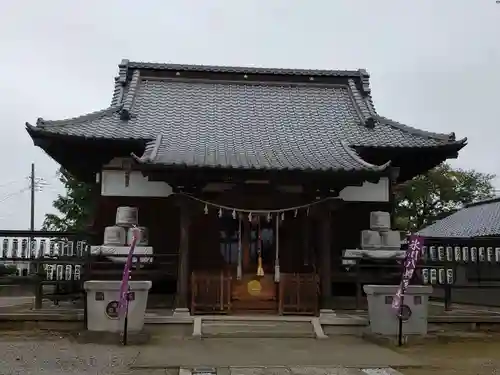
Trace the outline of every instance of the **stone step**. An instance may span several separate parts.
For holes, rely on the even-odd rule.
[[[316,338],[313,326],[310,321],[284,322],[280,321],[250,320],[207,320],[203,319],[201,330],[202,337],[209,337],[254,338]]]

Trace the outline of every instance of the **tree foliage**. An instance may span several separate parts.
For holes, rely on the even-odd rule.
[[[59,195],[53,203],[53,207],[58,211],[58,214],[46,213],[42,228],[43,230],[64,231],[81,231],[85,230],[92,220],[92,198],[94,185],[79,181],[61,167],[58,172],[58,176],[66,191],[65,195]]]
[[[0,264],[0,276],[5,276],[16,275],[17,271],[17,267],[14,265],[10,265]]]
[[[492,197],[494,193],[492,182],[495,177],[494,175],[481,173],[474,170],[453,169],[449,164],[444,163],[426,173],[415,178],[397,187],[395,192],[396,204],[395,214],[397,228],[401,230],[415,231],[431,224],[435,221],[447,216],[469,203]]]

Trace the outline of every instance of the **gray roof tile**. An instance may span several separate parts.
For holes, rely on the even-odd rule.
[[[275,170],[370,171],[379,172],[389,167],[390,162],[380,166],[375,166],[361,159],[358,154],[342,141],[325,141],[310,133],[305,134],[300,140],[287,137],[280,133],[268,131],[264,128],[255,128],[256,133],[261,130],[260,137],[249,133],[244,129],[237,127],[232,134],[231,140],[224,134],[216,124],[199,127],[195,126],[189,134],[175,129],[167,136],[160,136],[153,142],[149,142],[143,155],[138,162],[175,166],[252,169]],[[205,142],[186,143],[184,139],[192,137],[198,131],[197,139],[202,138]],[[256,136],[255,140],[248,140],[252,136]]]
[[[46,121],[38,118],[36,127],[27,124],[28,130],[39,131],[44,131],[55,134],[93,138],[133,139],[136,138],[131,127],[127,126],[127,122],[120,119],[122,105],[118,105],[87,114],[83,116],[68,119],[53,121]],[[148,136],[147,139],[154,138]]]
[[[454,135],[438,134],[427,132],[406,126],[378,115],[371,100],[368,77],[365,71],[323,71],[195,66],[127,62],[120,65],[120,76],[116,79],[112,107],[72,119],[57,121],[38,120],[36,128],[28,125],[29,130],[84,137],[122,139],[142,139],[150,141],[152,149],[159,134],[162,140],[155,161],[167,163],[174,161],[192,165],[198,163],[239,167],[338,169],[358,169],[363,164],[347,145],[354,147],[433,147],[455,142]],[[182,79],[161,79],[142,76],[139,69],[201,70],[212,72],[235,72],[260,74],[321,75],[348,76],[343,85],[308,83],[225,81]],[[364,93],[359,91],[355,79],[360,80]]]
[[[500,236],[500,198],[492,198],[484,201],[469,205],[464,208],[445,218],[436,222],[420,231],[421,235],[426,237],[459,238],[468,238],[482,236]]]
[[[362,76],[369,77],[368,73],[364,69],[352,70],[328,70],[306,69],[292,69],[272,68],[250,67],[215,66],[184,64],[158,63],[144,62],[132,62],[124,59],[119,66],[121,70],[125,68],[132,69],[166,70],[177,71],[192,71],[214,73],[259,74],[260,75],[292,75],[334,77],[339,77]]]

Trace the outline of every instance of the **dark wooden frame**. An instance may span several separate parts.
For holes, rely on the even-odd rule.
[[[226,314],[231,312],[231,298],[232,276],[222,270],[218,273],[212,272],[205,272],[193,271],[191,274],[191,312],[194,314]]]
[[[296,273],[294,274],[282,274],[279,286],[279,290],[278,311],[280,315],[318,315],[319,311],[319,279],[317,275],[313,273]]]

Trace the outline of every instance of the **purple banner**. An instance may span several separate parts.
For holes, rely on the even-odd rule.
[[[127,259],[124,268],[121,285],[120,287],[119,304],[118,308],[120,317],[123,317],[128,307],[128,303],[129,301],[128,296],[129,288],[128,284],[130,276],[130,271],[132,263],[132,259],[136,244],[138,239],[139,233],[139,229],[134,229],[133,232],[132,243],[131,243]]]
[[[403,296],[415,271],[416,265],[421,255],[421,252],[424,240],[423,237],[416,235],[411,235],[409,240],[408,247],[405,258],[404,263],[404,269],[401,282],[392,303],[392,307],[399,312],[401,305],[402,296]]]

